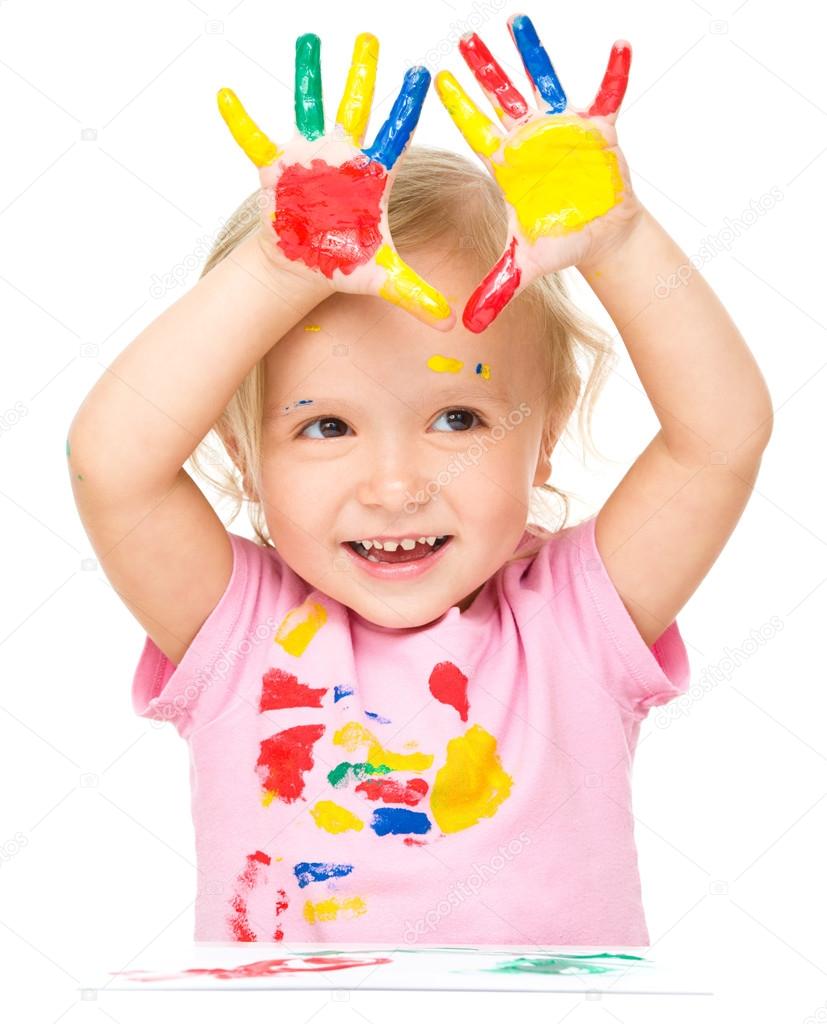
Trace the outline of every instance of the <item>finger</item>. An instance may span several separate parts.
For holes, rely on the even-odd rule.
[[[295,79],[294,94],[296,127],[303,136],[310,140],[318,138],[324,134],[324,118],[320,61],[320,39],[316,34],[308,33],[297,38],[295,50]]]
[[[508,76],[492,55],[485,44],[476,33],[469,33],[461,38],[459,45],[461,54],[502,121],[508,127],[513,122],[522,119],[528,112],[528,107],[524,98],[515,87]]]
[[[412,67],[407,70],[401,89],[387,119],[380,129],[371,147],[363,151],[384,165],[388,170],[392,168],[405,148],[417,125],[426,94],[430,85],[430,74],[425,67]]]
[[[482,157],[491,157],[500,147],[504,137],[494,124],[483,114],[451,73],[446,71],[439,71],[436,77],[435,84],[440,99],[462,134],[475,153]]]
[[[379,47],[379,40],[371,33],[360,33],[356,40],[344,91],[337,114],[336,121],[357,146],[361,147],[364,139],[374,93]]]
[[[471,295],[463,312],[463,324],[470,332],[479,333],[485,330],[496,318],[519,290],[522,273],[516,262],[517,239],[513,236],[510,244],[498,261]]]
[[[401,307],[419,319],[437,328],[446,330],[453,326],[454,317],[449,304],[441,292],[431,286],[401,259],[397,252],[390,245],[384,244],[377,250],[375,258],[377,265],[386,271],[386,278],[379,290],[379,295],[388,301]]]
[[[274,162],[281,152],[265,133],[261,131],[247,113],[234,92],[227,87],[218,91],[217,98],[219,111],[235,140],[252,162],[258,167],[266,166]]]
[[[609,117],[617,114],[627,88],[631,61],[631,46],[626,40],[618,40],[613,45],[603,79],[595,100],[587,112],[588,116],[604,116]]]
[[[549,113],[558,113],[565,110],[567,103],[566,95],[555,72],[549,57],[543,46],[529,17],[524,15],[514,15],[509,20],[508,25],[512,38],[520,53],[527,74],[535,87],[535,91],[549,106]]]

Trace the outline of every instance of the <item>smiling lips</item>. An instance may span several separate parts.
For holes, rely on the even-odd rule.
[[[445,535],[434,539],[429,543],[430,538],[413,542],[413,547],[408,540],[404,548],[401,543],[391,541],[387,542],[389,546],[396,544],[396,550],[389,550],[374,541],[367,549],[360,541],[349,542],[349,546],[359,555],[369,561],[377,563],[400,563],[414,561],[429,557],[446,543],[450,535]]]

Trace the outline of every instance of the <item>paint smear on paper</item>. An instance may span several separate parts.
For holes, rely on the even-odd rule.
[[[445,372],[456,373],[460,371],[464,365],[463,361],[437,354],[436,354],[427,359],[427,366],[432,370],[436,372]]]
[[[425,779],[416,778],[403,781],[384,779],[377,779],[367,780],[358,784],[355,788],[355,792],[362,794],[369,800],[413,806],[417,805],[428,792],[428,783]]]
[[[556,975],[590,975],[606,973],[617,970],[628,970],[628,964],[593,963],[603,958],[634,960],[640,961],[645,959],[627,954],[617,954],[601,953],[591,954],[556,956],[519,957],[492,968],[481,968],[487,971],[505,973],[526,973]]]
[[[367,763],[375,765],[385,765],[394,770],[422,771],[430,767],[433,762],[433,755],[420,753],[402,754],[393,752],[383,747],[371,731],[359,722],[349,722],[336,731],[333,737],[333,743],[343,746],[346,750],[351,751],[363,746],[368,746]]]
[[[364,154],[336,167],[320,159],[313,159],[309,168],[297,163],[284,168],[275,188],[275,209],[273,225],[278,238],[278,245],[288,259],[301,262],[331,278],[337,269],[346,275],[370,260],[382,246],[380,201],[388,179],[385,168]]]
[[[300,862],[294,866],[294,872],[300,888],[304,888],[310,883],[336,877],[344,877],[353,871],[353,865],[319,862]]]
[[[272,668],[265,673],[262,680],[262,689],[259,708],[260,712],[291,707],[321,707],[323,698],[327,692],[327,687],[315,688],[299,682],[297,676],[279,668]]]
[[[287,613],[274,638],[275,642],[280,644],[287,653],[297,657],[302,655],[313,638],[327,620],[327,612],[324,605],[309,599]]]
[[[361,831],[365,825],[360,819],[346,808],[330,800],[320,800],[310,809],[310,813],[318,827],[332,834],[338,834],[350,830]]]
[[[448,741],[446,761],[437,773],[432,790],[430,804],[434,819],[444,833],[453,833],[477,824],[482,817],[492,817],[510,793],[513,780],[503,769],[496,750],[496,739],[481,726],[473,725],[464,735]]]
[[[304,907],[304,918],[311,924],[322,922],[337,920],[340,914],[351,919],[363,915],[368,911],[364,900],[359,895],[339,900],[334,897],[315,903],[307,901]]]
[[[177,974],[161,975],[143,971],[131,970],[108,973],[129,976],[135,980],[150,982],[172,980],[188,976],[207,975],[220,980],[233,980],[247,978],[263,978],[286,973],[307,973],[323,971],[334,971],[357,967],[373,966],[392,962],[392,958],[386,956],[364,957],[355,957],[343,954],[330,954],[332,955],[300,956],[263,960],[231,968],[196,968],[186,969]]]
[[[260,745],[260,753],[256,766],[256,772],[265,791],[261,802],[267,807],[275,798],[287,803],[293,803],[304,793],[304,774],[313,768],[314,762],[312,754],[312,747],[325,731],[325,726],[321,724],[309,724],[288,728],[262,741]]]
[[[437,700],[456,709],[462,721],[468,721],[469,704],[467,696],[468,679],[455,664],[449,661],[445,661],[434,666],[429,678],[429,687],[432,694]]]

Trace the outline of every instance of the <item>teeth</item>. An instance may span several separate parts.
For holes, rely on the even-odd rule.
[[[417,542],[422,544],[426,543],[433,547],[436,541],[443,538],[435,535],[426,537],[422,536],[417,539],[411,538],[403,538],[401,542],[392,540],[384,541],[372,539],[366,539],[359,542],[367,552],[372,548],[381,549],[391,552],[395,552],[400,545],[404,550],[409,551],[413,550]]]

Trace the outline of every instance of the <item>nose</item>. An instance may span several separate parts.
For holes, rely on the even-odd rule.
[[[415,446],[402,439],[395,439],[387,436],[372,450],[363,466],[357,489],[357,496],[362,505],[392,514],[410,513],[430,499],[426,478]]]

